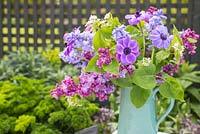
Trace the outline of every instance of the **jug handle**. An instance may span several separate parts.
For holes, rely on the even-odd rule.
[[[166,116],[170,113],[174,106],[175,101],[176,100],[171,98],[170,101],[170,103],[167,109],[161,116],[157,121],[156,125],[156,129],[158,132],[158,128],[160,124]],[[156,99],[156,95],[158,92],[159,91],[158,88],[154,90],[153,93],[153,98]]]

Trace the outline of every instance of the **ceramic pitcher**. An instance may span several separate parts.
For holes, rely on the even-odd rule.
[[[174,105],[174,99],[171,99],[170,104],[165,113],[157,120],[156,115],[156,94],[158,90],[159,89],[152,90],[151,94],[144,106],[140,108],[136,108],[132,103],[130,99],[130,93],[131,89],[127,88],[123,89],[122,90],[120,106],[120,110],[118,128],[118,134],[157,134],[158,130],[158,127],[161,122],[169,113],[172,109]]]

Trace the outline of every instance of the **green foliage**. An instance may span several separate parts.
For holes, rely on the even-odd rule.
[[[178,81],[173,77],[169,76],[168,75],[165,79],[163,84],[161,84],[161,86],[159,88],[159,92],[160,92],[162,96],[169,98],[173,98],[183,101],[184,99],[184,91],[182,87]]]
[[[156,80],[154,76],[156,69],[155,65],[153,64],[148,65],[150,66],[142,66],[135,70],[133,74],[133,83],[142,88],[147,89],[153,89],[156,85]]]
[[[47,50],[42,53],[44,54],[33,52],[23,52],[19,51],[10,53],[7,58],[2,59],[0,62],[0,80],[9,80],[15,76],[19,75],[31,78],[40,79],[44,79],[48,80],[45,82],[49,83],[54,84],[58,81],[60,81],[63,79],[65,75],[74,75],[80,72],[75,68],[69,65],[67,65],[62,68],[61,67],[61,62],[58,56],[58,51],[56,50],[48,50],[47,48]]]
[[[156,53],[156,64],[157,64],[166,59],[170,56],[170,52],[169,52],[165,50],[162,50]]]
[[[141,107],[145,104],[149,97],[151,92],[151,90],[140,88],[142,87],[136,86],[134,86],[136,85],[132,86],[131,94],[130,92],[131,101],[134,105],[136,108],[140,108]]]
[[[183,129],[183,126],[181,124],[181,119],[186,117],[192,119],[193,123],[197,123],[197,119],[199,119],[200,117],[200,105],[199,107],[200,101],[200,91],[199,84],[197,84],[200,80],[199,71],[193,71],[197,65],[195,64],[191,64],[184,62],[179,70],[179,72],[177,76],[177,79],[184,89],[185,91],[184,102],[176,102],[172,112],[170,112],[170,114],[160,126],[160,131],[164,131],[170,133],[179,134],[180,129]],[[158,114],[162,114],[166,109],[169,103],[169,100],[165,101],[167,100],[163,98],[161,98],[158,100],[158,104],[157,108],[159,108],[158,110]],[[178,90],[176,89],[178,88],[174,87],[175,90]]]
[[[101,68],[100,70],[96,64],[97,61],[99,57],[98,55],[96,56],[94,56],[89,62],[86,68],[86,71],[89,72],[96,72],[103,73],[104,72]]]
[[[111,39],[112,35],[112,27],[105,27],[101,29],[96,32],[94,36],[93,44],[96,51],[98,51],[99,48],[105,48],[111,45],[110,44],[112,37]]]
[[[103,65],[103,68],[106,72],[110,72],[111,74],[118,75],[119,73],[119,64],[116,58],[114,58],[111,63],[107,65]]]
[[[0,114],[0,134],[12,133],[12,130],[14,130],[16,117],[9,116],[6,114]]]
[[[35,120],[35,116],[25,115],[20,115],[22,116],[18,116],[20,117],[16,120],[15,131],[20,131],[24,133],[29,126],[35,123],[36,119]]]
[[[61,81],[65,75],[73,76],[79,72],[79,70],[70,65],[62,66],[58,56],[58,50],[48,50],[42,53],[28,52],[14,52],[9,54],[7,59],[5,58],[0,61],[0,77],[1,81],[0,82],[0,134],[15,134],[19,133],[32,134],[58,134],[65,133],[71,134],[78,130],[91,126],[93,124],[92,120],[92,116],[96,114],[99,110],[96,104],[93,104],[88,101],[76,96],[70,99],[62,97],[58,100],[55,99],[50,96],[50,90],[54,88],[57,81]],[[60,113],[65,113],[69,116],[65,116],[70,120],[65,120],[64,125],[66,127],[57,126],[58,124],[52,118],[59,116]],[[59,122],[63,123],[63,119],[60,118]]]
[[[56,134],[63,133],[70,134],[90,126],[93,124],[92,117],[94,115],[99,111],[99,109],[96,104],[92,104],[87,100],[79,98],[81,97],[76,96],[72,98],[67,98],[61,97],[58,101],[50,96],[50,89],[54,88],[54,85],[46,85],[45,80],[41,80],[31,79],[24,77],[18,76],[9,81],[4,81],[0,82],[0,119],[3,123],[0,126],[0,132],[7,134],[23,133],[40,134],[41,132],[45,134],[58,133]]]

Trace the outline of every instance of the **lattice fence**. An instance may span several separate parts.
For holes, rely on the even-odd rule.
[[[199,14],[200,0],[0,0],[0,57],[5,54],[9,51],[14,51],[18,49],[35,50],[41,51],[41,50],[45,49],[48,44],[52,44],[56,47],[58,47],[62,49],[63,45],[62,35],[66,32],[72,30],[72,28],[85,24],[90,14],[95,14],[100,17],[103,17],[103,15],[110,11],[116,16],[120,18],[120,21],[124,21],[125,14],[129,13],[133,13],[137,10],[146,9],[151,5],[156,6],[164,10],[168,17],[167,22],[167,26],[170,28],[172,23],[175,23],[179,29],[183,29],[187,27],[191,27],[196,29],[199,34],[200,32],[200,18]],[[197,55],[200,56],[200,51]]]

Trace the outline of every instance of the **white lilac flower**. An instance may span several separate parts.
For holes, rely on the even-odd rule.
[[[143,66],[149,66],[151,62],[151,59],[149,58],[143,58],[142,61]]]

